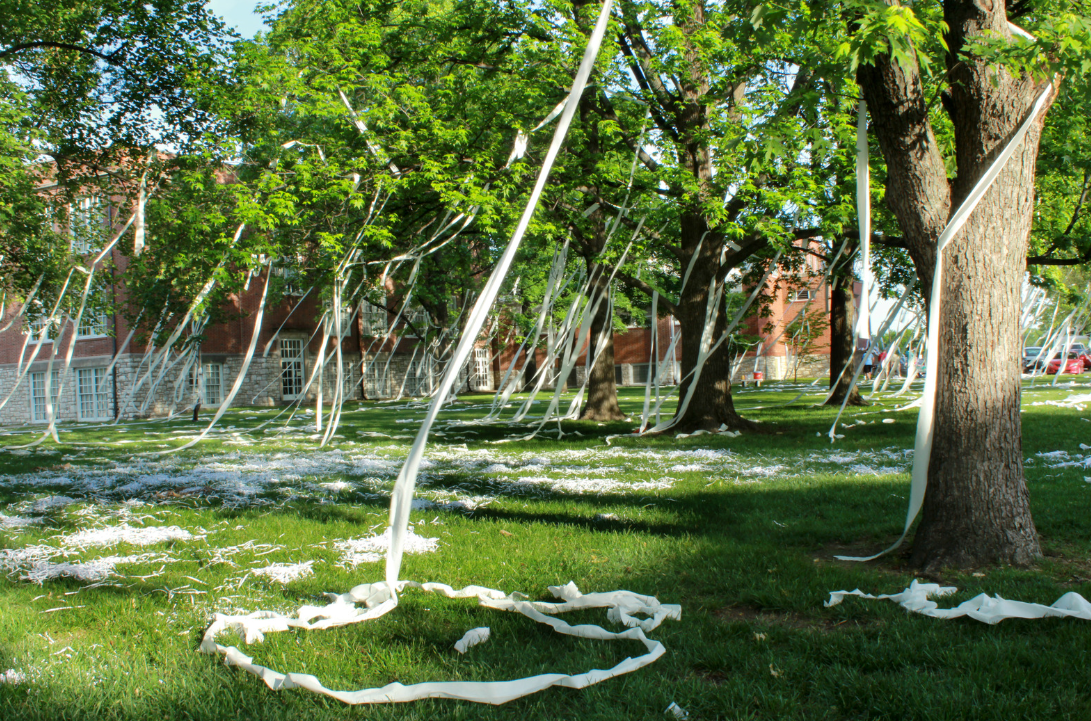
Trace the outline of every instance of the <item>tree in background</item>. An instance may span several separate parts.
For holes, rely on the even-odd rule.
[[[805,356],[812,354],[817,345],[817,341],[824,335],[831,325],[822,314],[800,314],[785,326],[783,334],[783,340],[792,356],[793,380],[798,380],[798,372],[800,363]]]
[[[691,375],[698,363],[711,293],[726,280],[728,274],[754,256],[771,257],[773,247],[787,247],[794,240],[821,236],[826,217],[825,169],[839,149],[829,136],[840,132],[845,116],[834,111],[841,99],[819,93],[824,69],[811,62],[818,54],[807,54],[789,29],[761,21],[757,3],[661,2],[626,0],[618,4],[617,58],[598,92],[597,109],[603,121],[615,123],[650,178],[646,187],[664,200],[646,222],[653,230],[641,251],[646,258],[689,278],[678,298],[662,297],[661,306],[681,322],[682,383],[679,396],[687,397],[690,385],[696,383],[689,407],[679,412],[674,430],[751,427],[733,408],[730,379],[731,363],[726,343],[709,355],[698,378]],[[631,99],[649,116],[647,140],[641,143],[642,118],[627,118],[618,105]],[[649,295],[655,286],[622,271],[618,278]],[[731,320],[718,312],[712,337],[719,338]],[[810,12],[802,5],[792,5],[792,17],[805,24]]]

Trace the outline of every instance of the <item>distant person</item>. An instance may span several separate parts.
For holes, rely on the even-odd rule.
[[[903,377],[902,368],[902,364],[903,358],[896,352],[892,354],[892,356],[889,365],[893,370],[895,377],[899,378]]]
[[[871,380],[875,367],[876,356],[874,350],[870,350],[865,352],[864,375],[867,380]]]

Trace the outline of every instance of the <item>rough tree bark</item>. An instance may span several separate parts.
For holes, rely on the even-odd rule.
[[[1033,207],[1035,162],[1042,125],[1037,121],[959,235],[945,248],[939,347],[938,367],[935,430],[927,491],[912,554],[913,562],[927,570],[997,563],[1029,565],[1041,555],[1024,479],[1020,413],[1019,323],[1020,293]],[[1025,118],[1042,87],[1026,77],[1014,77],[962,52],[968,38],[989,31],[1008,36],[1004,2],[948,2],[944,3],[944,17],[949,26],[947,67],[950,89],[942,99],[955,130],[957,175],[949,184],[928,115],[917,67],[898,68],[887,57],[859,70],[859,76],[889,173],[886,199],[901,226],[923,287],[930,289],[935,260],[935,240],[952,214]]]
[[[745,238],[734,237],[728,253],[725,232],[749,223],[755,213],[770,213],[761,200],[764,189],[787,180],[778,173],[759,173],[748,178],[745,190],[722,182],[735,171],[716,173],[719,139],[725,136],[724,118],[732,119],[740,136],[746,134],[746,89],[765,82],[761,77],[765,61],[745,52],[727,62],[707,44],[721,33],[720,24],[734,21],[722,4],[703,1],[670,3],[670,32],[678,41],[669,61],[656,57],[657,44],[646,32],[645,23],[657,24],[660,13],[647,13],[644,2],[618,1],[618,48],[635,84],[634,89],[642,104],[648,107],[651,122],[669,148],[670,166],[646,153],[637,134],[626,135],[626,142],[655,180],[644,190],[671,198],[677,213],[677,235],[653,237],[653,246],[677,262],[683,273],[696,253],[700,255],[677,304],[661,297],[659,306],[676,317],[681,327],[683,377],[695,367],[703,332],[708,290],[714,276],[722,283],[730,271],[770,245],[760,230],[749,229]],[[755,427],[737,415],[731,399],[729,344],[725,343],[705,364],[688,409],[677,416],[673,430],[688,431],[703,429]],[[776,112],[785,117],[798,113],[815,76],[810,71],[801,70]],[[595,107],[601,118],[621,128],[610,94],[599,88]],[[651,286],[621,272],[617,277],[628,286],[650,294]],[[686,380],[679,392],[683,399],[690,381]],[[721,332],[729,319],[719,319]]]
[[[848,395],[847,406],[864,406],[868,405],[856,387],[850,389],[856,362],[853,335],[854,314],[853,293],[853,276],[835,272],[830,279],[830,386],[832,393],[825,405],[840,407]]]
[[[592,323],[586,352],[595,360],[588,377],[587,399],[580,415],[580,420],[607,421],[625,420],[626,416],[619,407],[615,379],[614,344],[612,329],[612,312],[609,302],[609,284],[608,271],[598,261],[608,242],[607,227],[612,218],[603,210],[607,206],[598,186],[599,168],[604,152],[603,142],[599,132],[597,98],[594,93],[586,93],[580,100],[582,142],[579,165],[583,193],[597,202],[598,208],[585,219],[572,225],[571,231],[586,265],[591,284],[589,290],[591,297],[598,305]],[[598,340],[605,328],[606,334],[600,354]],[[576,342],[584,343],[580,337]]]
[[[619,407],[615,380],[614,344],[612,329],[612,315],[607,297],[607,277],[600,265],[590,269],[592,276],[592,297],[602,297],[601,301],[592,320],[587,351],[592,359],[598,354],[588,379],[587,399],[581,413],[580,420],[607,421],[625,420],[626,416]],[[605,327],[606,331],[601,353],[599,353],[599,339]]]
[[[689,433],[698,430],[714,430],[723,425],[732,430],[753,430],[757,426],[735,412],[731,390],[731,361],[728,343],[724,343],[706,360],[687,408],[683,412],[681,405],[693,380],[690,374],[696,366],[705,325],[710,286],[713,280],[721,271],[719,260],[720,242],[708,242],[707,225],[702,216],[683,213],[681,220],[683,247],[688,251],[682,267],[687,267],[694,253],[699,253],[677,307],[676,316],[681,327],[681,372],[683,378],[679,390],[678,418],[672,430]],[[720,311],[712,335],[712,343],[724,333],[730,320]],[[703,236],[707,242],[699,242]]]

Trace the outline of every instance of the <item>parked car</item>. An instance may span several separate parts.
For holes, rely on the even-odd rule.
[[[1085,344],[1072,344],[1069,349],[1078,355],[1082,361],[1084,370],[1091,370],[1091,351]]]
[[[1083,372],[1084,368],[1083,358],[1074,351],[1070,351],[1067,355],[1062,373],[1075,374],[1079,374]],[[1057,374],[1061,366],[1061,358],[1056,358],[1049,363],[1047,370],[1047,374]]]
[[[1042,351],[1042,347],[1025,347],[1023,353],[1022,365],[1024,373],[1030,373],[1041,369],[1044,361],[1039,357]]]

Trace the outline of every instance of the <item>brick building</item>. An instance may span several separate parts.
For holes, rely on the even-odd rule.
[[[22,308],[8,303],[0,324],[0,359],[0,425],[47,422],[50,404],[58,421],[99,421],[185,412],[199,401],[204,409],[219,407],[237,380],[253,335],[265,277],[256,275],[243,293],[229,297],[233,320],[205,328],[200,349],[171,352],[151,373],[149,348],[132,338],[124,314],[96,309],[92,298],[78,329],[69,318],[48,320],[49,310],[39,304],[18,321]],[[316,296],[289,290],[282,301],[267,304],[252,359],[233,404],[273,406],[291,402],[332,398],[337,380],[336,367],[329,362],[339,341],[344,365],[344,397],[349,400],[427,394],[437,385],[442,369],[402,322],[392,332],[388,325],[395,319],[385,310],[365,305],[354,313],[345,312],[342,338],[328,340],[323,371],[315,377],[316,362],[323,356],[320,320],[325,311]],[[71,233],[72,250],[89,264],[100,251],[107,230],[119,231],[129,211],[119,212],[122,200],[90,197],[77,201],[70,209],[71,223],[95,232]],[[487,349],[479,348],[463,384],[479,391],[492,387]],[[116,246],[97,272],[110,274],[125,270],[127,259]],[[123,307],[127,300],[123,285],[107,283],[111,301],[103,307]],[[420,327],[423,311],[416,309],[407,316]],[[68,374],[64,373],[68,354],[72,354]]]
[[[18,320],[0,334],[0,425],[47,422],[49,404],[58,421],[98,421],[186,412],[199,400],[204,409],[220,406],[236,382],[251,340],[265,277],[253,277],[245,291],[229,298],[233,320],[205,329],[200,349],[172,353],[150,373],[150,349],[133,339],[123,314],[97,309],[92,301],[77,330],[71,321]],[[296,401],[310,402],[333,397],[337,374],[328,362],[340,342],[343,361],[344,398],[351,400],[426,395],[436,388],[444,368],[409,330],[428,322],[423,310],[409,310],[408,320],[391,329],[392,316],[387,310],[367,304],[344,316],[342,339],[330,339],[323,354],[320,321],[326,310],[314,295],[289,291],[283,299],[266,307],[253,358],[233,404],[275,406]],[[783,330],[809,301],[808,317],[829,319],[829,291],[816,294],[821,271],[815,266],[801,287],[769,279],[770,316],[748,320],[744,331],[763,340],[736,365],[736,380],[760,370],[769,379],[826,374],[829,367],[829,323],[801,354]],[[636,325],[614,335],[616,384],[644,385],[657,365],[666,363],[664,384],[679,382],[680,345],[669,359],[666,352],[680,328],[671,316],[656,319],[656,360],[651,359],[652,328]],[[97,252],[106,230],[120,230],[122,200],[99,201],[92,197],[77,201],[71,209],[72,224],[99,232],[72,234],[73,251],[87,259]],[[493,390],[511,364],[516,346],[502,347],[495,341],[479,343],[458,387],[478,391]],[[573,374],[564,381],[571,386],[584,382],[587,342],[585,337]],[[124,287],[116,283],[106,291],[114,297],[103,307],[120,307],[126,302]],[[128,259],[115,246],[110,263],[101,273],[122,271]],[[0,322],[3,329],[21,310],[10,304]],[[545,362],[545,350],[536,351],[537,367]],[[315,366],[323,355],[327,361],[316,378]],[[62,378],[68,353],[72,353],[68,375]],[[558,380],[554,374],[545,384],[550,388]],[[39,306],[36,316],[49,315]]]
[[[766,380],[777,380],[795,377],[808,378],[828,376],[830,368],[830,314],[831,292],[828,284],[822,284],[824,270],[815,256],[807,256],[802,273],[788,275],[780,269],[774,270],[766,284],[767,314],[752,316],[743,320],[741,333],[761,339],[740,358],[734,370],[733,382],[752,378],[755,372],[762,373]],[[853,307],[858,310],[860,302],[861,283],[853,282]]]

